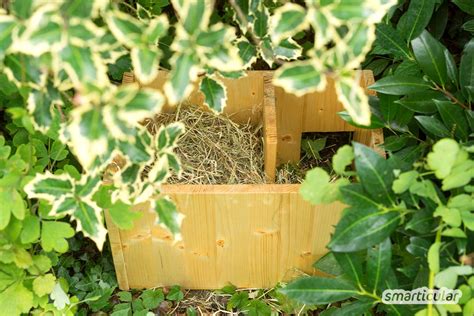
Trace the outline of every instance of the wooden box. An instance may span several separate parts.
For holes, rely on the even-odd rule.
[[[271,84],[272,72],[264,71],[250,71],[246,77],[235,80],[224,80],[228,94],[228,104],[223,115],[232,115],[232,119],[238,122],[246,121],[250,118],[253,124],[263,124],[265,165],[268,183],[251,185],[163,185],[163,191],[171,197],[185,216],[182,226],[183,241],[172,243],[170,234],[155,224],[155,213],[144,205],[138,205],[135,210],[145,213],[132,230],[125,231],[116,228],[107,213],[106,219],[118,281],[121,289],[158,287],[178,284],[187,289],[217,289],[231,283],[241,288],[265,288],[274,286],[280,281],[290,279],[302,272],[313,273],[312,263],[326,253],[326,244],[344,206],[340,203],[314,206],[304,201],[298,193],[300,184],[272,184],[278,163],[299,160],[301,136],[302,132],[325,132],[352,131],[355,140],[373,147],[383,141],[381,131],[359,130],[347,124],[335,114],[342,110],[330,81],[325,92],[309,94],[298,98]],[[366,87],[374,81],[371,72],[363,71],[361,85]],[[148,86],[161,89],[167,73],[161,72],[156,80]],[[190,101],[197,104],[203,104],[203,97],[196,89],[190,97]],[[127,74],[124,78],[124,83],[134,82],[133,75]],[[173,111],[172,107],[166,107],[165,111]]]

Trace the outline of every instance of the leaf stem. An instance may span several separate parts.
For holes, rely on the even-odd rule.
[[[435,88],[435,90],[442,92],[445,96],[449,98],[452,102],[458,105],[464,109],[470,110],[470,107],[466,105],[463,103],[458,99],[450,92],[439,86],[435,83],[434,82]]]

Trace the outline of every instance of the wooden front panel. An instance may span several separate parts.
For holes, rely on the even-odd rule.
[[[178,284],[185,288],[210,289],[220,288],[230,283],[240,287],[255,287],[264,288],[273,286],[282,280],[289,279],[303,272],[312,273],[311,264],[324,254],[334,225],[339,218],[343,205],[337,203],[325,206],[313,206],[302,200],[298,192],[299,185],[227,185],[213,186],[165,185],[164,194],[169,194],[185,217],[182,228],[182,241],[173,244],[169,234],[154,223],[155,215],[144,204],[136,208],[145,214],[135,225],[134,229],[127,231],[118,231],[119,237],[111,236],[112,248],[119,282],[121,289],[136,288],[145,288]],[[107,224],[110,230],[117,231],[108,217]]]

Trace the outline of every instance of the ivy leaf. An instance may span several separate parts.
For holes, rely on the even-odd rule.
[[[183,215],[178,212],[174,203],[167,197],[163,197],[156,201],[155,210],[157,214],[157,222],[161,225],[168,229],[175,235],[177,235],[177,239],[180,239],[179,235],[181,223],[183,219]]]
[[[356,171],[362,185],[372,198],[377,201],[384,203],[388,205],[394,201],[394,198],[392,190],[393,177],[392,168],[386,160],[367,146],[357,143],[353,143],[354,149]]]
[[[68,242],[64,239],[74,236],[74,231],[69,224],[64,222],[46,221],[42,221],[41,241],[41,245],[44,250],[49,252],[54,250],[58,252],[62,253],[66,252],[68,248]]]
[[[322,71],[317,65],[310,61],[300,61],[292,63],[287,63],[275,71],[273,81],[274,85],[284,88],[285,90],[298,96],[301,96],[309,92],[320,91],[325,88],[326,82],[325,78],[322,74]]]
[[[368,87],[370,89],[382,93],[392,95],[403,95],[415,93],[423,93],[430,89],[431,85],[427,82],[422,79],[423,78],[408,76],[395,75],[385,77],[379,80],[374,84]]]
[[[308,277],[299,279],[290,283],[284,288],[279,291],[291,299],[292,299],[304,304],[315,305],[326,304],[347,299],[358,294],[358,290],[350,284],[342,280],[318,277]]]
[[[434,81],[444,87],[445,87],[449,81],[446,62],[445,53],[446,48],[439,42],[428,32],[424,30],[419,37],[412,40],[412,47],[417,61],[420,67],[426,75],[430,77]]]
[[[272,41],[275,43],[279,43],[282,39],[293,36],[293,35],[306,28],[307,23],[306,20],[306,13],[303,7],[299,5],[291,3],[286,3],[282,6],[277,8],[272,15],[270,24],[271,28],[270,33],[272,37]]]
[[[52,292],[54,288],[56,283],[56,279],[54,275],[53,275],[49,273],[43,276],[39,276],[33,280],[33,289],[34,293],[40,297],[41,297]]]
[[[160,289],[157,289],[153,290],[145,290],[140,296],[140,297],[143,301],[144,308],[151,309],[157,308],[160,304],[160,303],[164,301],[164,295],[162,290]]]
[[[172,286],[169,291],[167,295],[166,294],[166,299],[172,301],[178,302],[182,300],[184,297],[184,295],[179,286]]]
[[[436,0],[421,0],[419,1],[410,1],[407,11],[403,14],[398,23],[397,28],[406,38],[408,42],[412,39],[416,37],[425,29],[429,22],[431,18]]]
[[[379,211],[374,208],[365,208],[351,207],[345,211],[341,219],[337,225],[333,236],[328,246],[332,251],[341,252],[352,252],[365,249],[381,242],[387,238],[397,227],[400,221],[400,214],[396,212],[387,212]]]
[[[227,90],[224,84],[215,78],[207,76],[202,79],[200,86],[200,91],[205,95],[204,104],[206,105],[215,112],[220,113],[222,112],[226,104],[227,100]]]
[[[376,245],[368,248],[367,255],[367,263],[366,270],[368,283],[368,287],[374,291],[381,289],[384,284],[384,280],[391,266],[392,246],[389,237],[378,245]]]

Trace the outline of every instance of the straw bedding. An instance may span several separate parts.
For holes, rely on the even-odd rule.
[[[148,127],[152,132],[157,131],[162,124],[168,124],[179,120],[186,126],[186,132],[180,139],[176,152],[181,160],[183,172],[180,178],[174,175],[168,179],[168,183],[199,184],[256,184],[265,182],[262,131],[262,126],[255,127],[249,123],[241,125],[237,124],[228,118],[224,116],[205,111],[196,106],[188,105],[179,105],[175,113],[161,113],[148,123]]]

